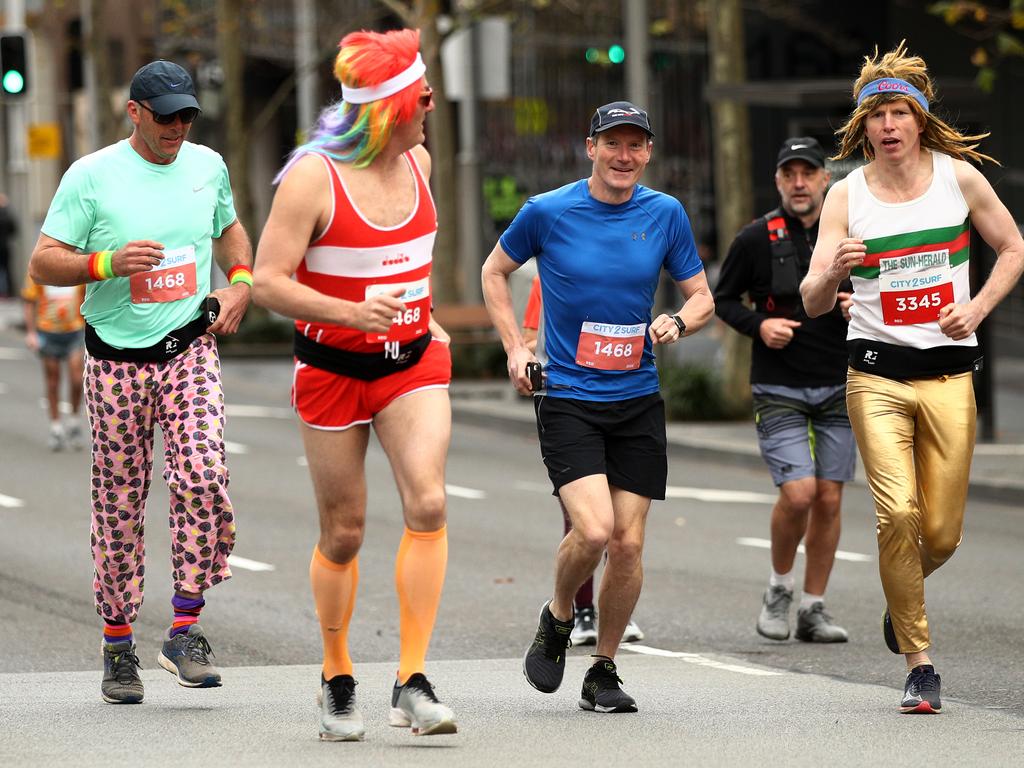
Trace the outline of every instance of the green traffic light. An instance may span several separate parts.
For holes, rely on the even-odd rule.
[[[596,63],[599,59],[599,51],[595,48],[591,47],[586,50],[585,55],[586,60],[590,63]]]
[[[21,93],[24,87],[24,77],[20,72],[13,70],[6,72],[3,76],[2,85],[4,92],[11,94],[17,94]]]
[[[623,62],[625,57],[625,52],[623,47],[617,44],[611,46],[608,51],[609,60],[614,64],[619,64]]]

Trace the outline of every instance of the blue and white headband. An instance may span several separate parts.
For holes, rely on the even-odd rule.
[[[880,78],[869,83],[858,93],[857,102],[858,107],[867,98],[873,95],[893,93],[912,98],[919,103],[925,112],[929,112],[929,103],[923,93],[910,83],[904,80],[896,78]]]

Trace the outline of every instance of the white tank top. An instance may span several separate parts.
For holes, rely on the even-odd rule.
[[[864,339],[921,349],[943,346],[978,346],[975,334],[958,342],[942,333],[937,324],[938,308],[950,303],[970,302],[969,265],[969,209],[957,182],[951,157],[932,151],[933,177],[928,190],[915,200],[890,204],[879,200],[868,189],[862,168],[856,169],[847,176],[849,236],[865,240],[868,258],[850,274],[854,289],[848,339]]]

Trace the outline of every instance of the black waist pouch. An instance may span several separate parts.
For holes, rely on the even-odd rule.
[[[382,352],[366,353],[348,351],[322,344],[296,332],[294,344],[294,354],[297,359],[306,364],[335,374],[366,381],[372,381],[413,366],[420,360],[431,341],[432,336],[429,332],[418,338],[401,346],[397,358],[386,357]]]
[[[193,321],[169,333],[158,342],[148,347],[119,349],[109,345],[102,340],[91,325],[85,324],[85,345],[89,355],[95,358],[119,362],[158,363],[170,361],[181,353],[197,338],[206,333],[206,329],[209,325],[205,311]]]

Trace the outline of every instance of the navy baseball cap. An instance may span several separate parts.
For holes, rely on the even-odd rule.
[[[188,72],[180,66],[172,62],[164,60],[157,60],[145,65],[136,72],[131,81],[129,98],[134,101],[148,101],[151,109],[157,114],[168,115],[189,107],[200,109],[195,93],[194,83]]]
[[[589,137],[593,137],[598,133],[619,125],[634,125],[644,130],[650,138],[654,136],[646,111],[629,102],[619,101],[600,106],[595,112],[592,118],[590,126]]]
[[[779,150],[777,161],[777,169],[788,161],[796,159],[803,160],[820,169],[825,166],[825,156],[824,151],[818,141],[811,137],[790,137],[785,140]]]

